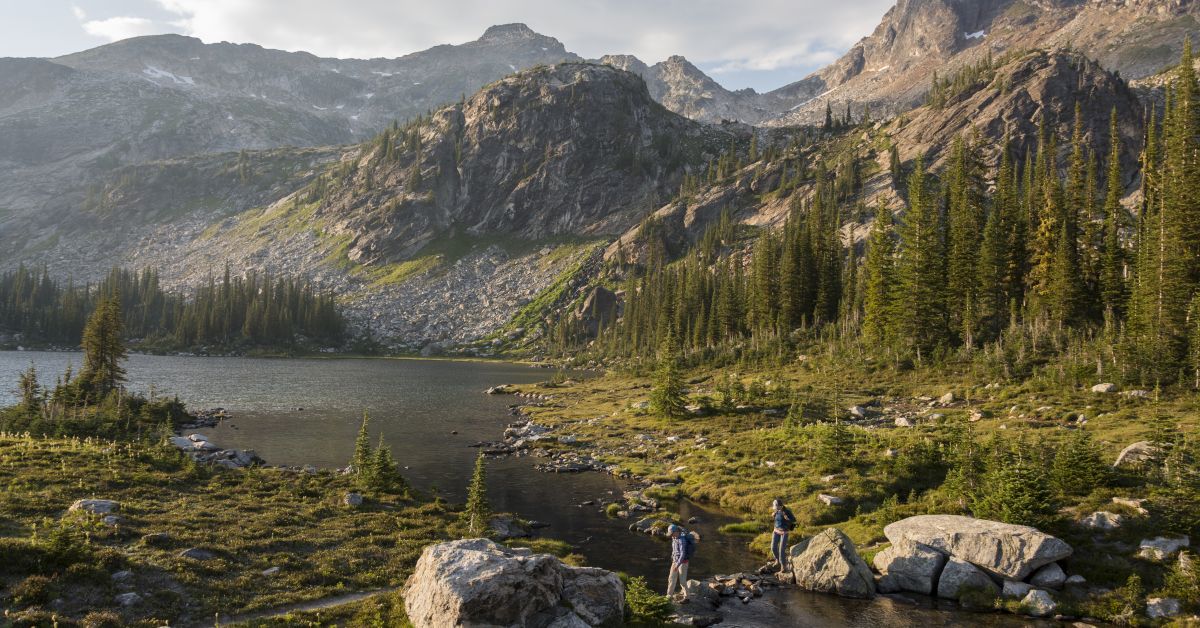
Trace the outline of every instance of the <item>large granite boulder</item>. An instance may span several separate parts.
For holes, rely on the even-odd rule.
[[[1023,580],[1040,567],[1068,557],[1072,554],[1072,548],[1065,542],[1031,527],[954,515],[919,515],[895,522],[885,527],[884,533],[894,545],[906,540],[925,545],[975,565],[999,579]]]
[[[930,595],[934,593],[935,583],[947,559],[946,555],[930,547],[906,539],[876,554],[873,562],[876,568],[889,584],[889,588],[895,587],[901,590]]]
[[[620,625],[624,608],[624,589],[616,574],[600,569],[571,567],[550,555],[534,555],[530,550],[511,550],[486,539],[467,539],[430,546],[425,549],[403,591],[408,616],[416,628],[448,628],[454,626],[524,627],[539,628]]]
[[[957,600],[965,592],[972,589],[987,591],[995,595],[1000,595],[1000,588],[982,571],[970,563],[951,556],[942,572],[937,585],[937,593],[938,597]]]
[[[875,593],[874,577],[870,568],[859,555],[852,541],[838,529],[830,528],[793,546],[790,552],[790,561],[797,585],[804,589],[856,598],[872,598]]]

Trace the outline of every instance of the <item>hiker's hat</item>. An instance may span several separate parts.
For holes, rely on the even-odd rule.
[[[677,533],[682,534],[684,529],[680,526],[675,524],[671,524],[668,528],[668,534],[673,535]]]

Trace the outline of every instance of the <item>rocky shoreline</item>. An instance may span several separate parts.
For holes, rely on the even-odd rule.
[[[674,620],[684,625],[709,626],[724,622],[730,609],[747,606],[767,592],[792,588],[864,599],[883,596],[902,604],[919,604],[908,595],[953,602],[965,612],[1005,610],[1031,618],[1075,622],[1081,626],[1099,624],[1099,620],[1068,615],[1059,610],[1063,602],[1096,592],[1080,574],[1071,574],[1059,562],[1072,556],[1071,546],[1034,528],[953,515],[919,515],[887,525],[884,531],[890,545],[875,553],[869,566],[846,535],[834,527],[790,547],[790,571],[776,574],[777,564],[769,564],[755,573],[724,575],[687,583],[689,602],[679,607]],[[653,447],[681,443],[681,437],[642,433],[625,442],[602,446],[578,437],[570,426],[604,421],[604,416],[550,426],[537,423],[524,409],[555,404],[553,394],[525,393],[511,386],[496,386],[486,393],[512,395],[522,400],[508,407],[517,420],[507,425],[500,440],[473,444],[489,456],[537,457],[536,470],[549,473],[603,472],[632,482],[630,489],[617,499],[601,498],[583,505],[603,507],[610,516],[640,519],[628,526],[631,532],[662,536],[671,522],[683,523],[650,494],[657,490],[677,491],[685,466],[671,470],[675,477],[653,483],[604,460],[644,457]],[[852,419],[882,428],[905,428],[921,420],[937,420],[936,409],[961,406],[964,402],[951,393],[939,398],[916,398],[913,403],[852,406],[848,411]],[[1189,538],[1143,540],[1142,551],[1145,559],[1186,561]],[[1147,614],[1155,620],[1179,616],[1179,600],[1152,598],[1146,600]],[[1110,513],[1098,512],[1081,524],[1098,530],[1119,524]],[[1147,443],[1134,443],[1119,455],[1116,467],[1145,454]],[[693,447],[708,448],[706,438],[697,435]],[[973,412],[970,421],[984,419],[982,412]],[[1112,394],[1116,389],[1097,390],[1092,394]],[[1088,420],[1080,415],[1076,420],[1080,425]]]

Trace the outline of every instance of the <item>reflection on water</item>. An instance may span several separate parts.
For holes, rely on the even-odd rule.
[[[505,363],[401,360],[212,358],[132,355],[127,364],[130,388],[145,393],[176,395],[193,409],[224,407],[234,417],[206,433],[214,442],[229,448],[254,449],[271,464],[340,467],[348,463],[363,411],[370,412],[372,439],[383,435],[411,483],[423,490],[435,490],[452,501],[463,501],[476,454],[469,444],[497,438],[511,419],[507,406],[514,398],[482,394],[487,387],[501,383],[534,383],[548,378],[546,370]],[[619,498],[625,487],[617,479],[599,473],[550,475],[535,471],[528,457],[489,461],[489,498],[495,509],[551,524],[544,534],[576,545],[591,565],[647,577],[660,592],[665,586],[669,547],[666,541],[627,531],[630,521],[608,519],[598,500]],[[935,626],[1025,626],[1033,623],[1010,616],[966,614],[947,610],[928,600],[912,606],[883,598],[869,603],[785,590],[739,608],[722,626],[812,626],[816,627]],[[746,550],[746,538],[719,536],[716,528],[735,519],[686,501],[678,507],[684,520],[694,516],[702,538],[690,576],[698,578],[750,569],[759,561]],[[0,352],[0,406],[15,403],[17,374],[34,362],[44,382],[51,382],[71,364],[79,366],[81,355],[72,353]]]

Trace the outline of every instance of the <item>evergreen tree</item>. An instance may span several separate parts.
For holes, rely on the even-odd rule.
[[[1051,472],[1051,480],[1060,494],[1066,496],[1085,496],[1108,481],[1107,471],[1108,467],[1102,460],[1100,451],[1086,431],[1080,429],[1074,431],[1062,446],[1056,451]]]
[[[1025,443],[1017,443],[1011,446],[994,442],[986,473],[981,484],[982,493],[972,507],[976,516],[1021,525],[1043,527],[1053,514],[1053,503],[1041,462],[1030,458]]]
[[[29,368],[19,375],[18,390],[21,396],[20,406],[28,415],[35,415],[41,412],[44,401],[44,390],[39,381],[35,365],[31,362]]]
[[[1017,228],[1018,218],[1017,195],[1014,187],[1015,176],[1009,143],[1006,136],[1003,146],[994,202],[986,220],[979,254],[977,287],[978,297],[977,315],[980,338],[986,342],[996,338],[1007,322],[1009,300],[1018,296],[1013,284],[1021,281],[1010,276],[1013,272],[1013,233]]]
[[[1124,314],[1126,294],[1124,273],[1125,257],[1120,238],[1124,209],[1121,204],[1121,200],[1124,195],[1124,185],[1120,160],[1121,144],[1117,111],[1115,106],[1111,112],[1110,127],[1110,148],[1106,186],[1107,190],[1103,211],[1102,245],[1100,278],[1102,303],[1107,316],[1119,316]]]
[[[947,175],[948,181],[948,195],[947,301],[951,306],[948,319],[952,330],[968,347],[974,344],[979,309],[978,296],[978,271],[981,237],[984,227],[982,170],[983,166],[973,143],[968,143],[959,135],[952,145]]]
[[[407,484],[398,469],[390,448],[384,441],[383,435],[381,434],[376,448],[372,455],[369,478],[370,484],[373,489],[388,492],[407,492]]]
[[[369,426],[369,416],[368,412],[364,410],[362,419],[355,443],[354,451],[350,466],[353,472],[357,475],[366,477],[370,472],[373,456],[370,443]]]
[[[945,250],[944,223],[927,182],[923,159],[918,157],[910,177],[909,194],[909,208],[900,230],[901,251],[897,264],[898,292],[900,296],[897,303],[899,331],[901,339],[909,343],[919,356],[947,343],[948,338],[945,297]]]
[[[124,340],[124,332],[119,297],[114,295],[101,302],[88,320],[83,332],[82,347],[84,353],[83,364],[79,377],[81,385],[87,390],[94,393],[97,398],[103,398],[123,384],[125,380],[125,371],[122,364],[127,355]]]
[[[481,450],[477,457],[472,477],[468,489],[468,497],[462,516],[462,520],[470,535],[482,535],[487,533],[489,526],[489,520],[492,514],[487,496],[486,477],[486,462],[484,454]]]
[[[876,218],[867,245],[865,268],[866,276],[863,328],[863,333],[866,340],[873,345],[888,344],[893,338],[892,331],[896,314],[894,304],[895,284],[895,243],[892,231],[892,212],[882,202],[876,211]]]
[[[659,354],[659,365],[654,384],[650,396],[650,408],[652,412],[669,419],[677,419],[686,416],[686,411],[684,401],[684,385],[679,367],[675,341],[668,332]]]

